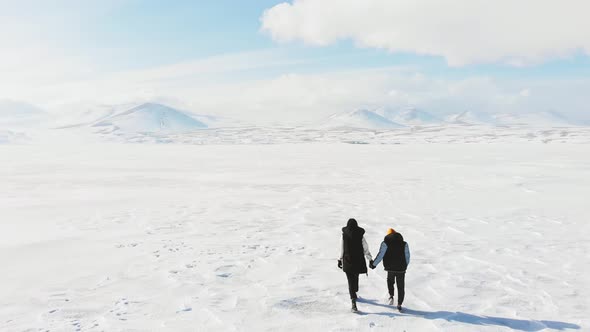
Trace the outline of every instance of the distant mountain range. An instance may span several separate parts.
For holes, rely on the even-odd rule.
[[[0,100],[0,128],[11,129],[34,128],[38,128],[47,124],[51,118],[50,114],[35,106],[27,103],[9,100]]]
[[[97,129],[101,132],[144,133],[182,133],[211,128],[240,126],[238,122],[227,118],[209,115],[196,114],[174,108],[170,106],[157,103],[146,103],[135,106],[98,106],[65,114],[55,127],[61,129],[79,127],[89,127]]]
[[[154,103],[145,103],[118,114],[106,118],[92,125],[94,127],[111,127],[116,130],[120,130],[124,132],[150,132],[175,133],[188,132],[207,128],[206,124],[196,119],[181,111],[165,105]]]
[[[518,114],[502,114],[495,116],[496,123],[503,125],[532,126],[530,125],[539,126],[561,126],[584,125],[580,123],[578,125],[561,114],[551,111],[547,111],[545,112]]]
[[[585,125],[580,123],[575,123],[559,113],[553,112],[522,113],[516,114],[493,114],[481,112],[467,111],[440,117],[419,109],[412,108],[396,110],[392,109],[380,108],[373,110],[363,109],[335,114],[322,123],[322,127],[342,127],[376,129],[388,129],[418,126],[466,125],[471,126],[477,125],[482,126],[517,126],[540,127],[563,127]]]
[[[88,128],[92,131],[103,133],[183,133],[211,128],[230,127],[245,127],[244,124],[230,119],[209,115],[196,114],[158,103],[145,103],[138,105],[98,105],[87,107],[77,107],[72,111],[65,111],[53,116],[38,107],[20,102],[0,100],[0,129],[17,132],[28,129],[47,128],[63,129],[74,128]],[[360,109],[335,114],[313,126],[319,129],[348,128],[374,129],[378,130],[397,129],[419,126],[478,126],[555,127],[582,126],[587,124],[573,122],[561,114],[554,112],[521,113],[513,114],[492,114],[470,110],[442,117],[417,108],[378,108],[373,110],[367,109]]]
[[[424,111],[414,108],[410,108],[398,110],[383,108],[381,108],[374,111],[376,113],[392,121],[406,126],[417,125],[425,125],[440,124],[444,121],[438,117]]]
[[[477,112],[471,111],[466,111],[461,113],[449,115],[450,116],[445,117],[445,122],[450,124],[469,125],[497,125],[498,123],[497,119],[493,115],[486,113]]]
[[[352,111],[351,112],[335,114],[322,123],[321,123],[320,127],[327,128],[335,128],[339,127],[354,128],[381,129],[391,129],[404,127],[404,125],[395,122],[373,111],[363,109]]]

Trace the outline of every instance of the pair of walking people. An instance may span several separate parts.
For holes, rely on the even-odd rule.
[[[398,296],[397,309],[401,311],[405,293],[405,273],[410,260],[410,253],[408,244],[405,242],[402,235],[391,228],[387,229],[387,234],[380,246],[379,252],[374,261],[373,260],[366,241],[364,237],[365,230],[358,226],[356,219],[349,219],[346,227],[342,228],[341,254],[338,263],[338,267],[342,269],[346,274],[348,282],[349,292],[352,303],[352,311],[358,311],[356,306],[359,278],[359,274],[367,274],[367,267],[366,260],[369,260],[369,267],[373,269],[383,260],[384,269],[387,271],[387,284],[389,295],[388,305],[394,305],[395,285],[397,283]]]

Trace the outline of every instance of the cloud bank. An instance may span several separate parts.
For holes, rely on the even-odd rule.
[[[413,0],[295,0],[291,3],[281,3],[265,11],[261,18],[262,30],[269,33],[276,41],[286,42],[300,40],[311,45],[326,45],[348,39],[353,40],[358,46],[386,49],[392,52],[405,52],[444,57],[450,65],[457,66],[481,63],[504,63],[514,65],[535,64],[550,59],[582,53],[590,56],[590,1],[584,0]]]

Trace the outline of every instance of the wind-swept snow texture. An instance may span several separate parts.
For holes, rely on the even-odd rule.
[[[14,144],[25,143],[29,141],[29,139],[26,135],[22,133],[5,130],[0,129],[0,144]]]
[[[366,145],[334,144],[218,145],[86,145],[77,147],[45,145],[0,145],[0,263],[0,331],[500,331],[589,330],[590,302],[590,209],[590,157],[587,144],[544,144],[539,142],[517,143]],[[360,277],[360,314],[351,314],[345,275],[336,267],[342,226],[354,216],[367,231],[365,235],[374,256],[389,226],[404,234],[413,253],[406,279],[405,311],[401,313],[387,305],[386,275],[381,266]]]
[[[117,130],[130,133],[139,132],[153,132],[176,133],[187,132],[195,130],[207,128],[205,124],[195,119],[183,112],[165,105],[153,103],[145,103],[129,110],[111,117],[95,124],[94,127],[113,127]]]

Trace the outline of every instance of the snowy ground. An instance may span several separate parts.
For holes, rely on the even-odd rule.
[[[590,127],[503,127],[459,125],[445,125],[443,126],[419,126],[395,129],[332,128],[328,130],[309,128],[262,128],[258,127],[244,128],[217,128],[178,134],[168,133],[129,133],[101,129],[94,132],[92,139],[111,142],[142,143],[220,144],[282,144],[305,143],[342,143],[365,144],[461,143],[504,143],[527,142],[556,143],[590,143]],[[69,132],[69,134],[79,135],[88,134],[88,130],[82,127],[82,132]],[[48,135],[44,134],[43,139]],[[63,136],[63,131],[59,136]]]
[[[590,330],[590,240],[590,209],[590,152],[588,144],[545,144],[535,141],[522,143],[362,145],[346,144],[186,145],[99,144],[73,147],[36,144],[0,146],[0,263],[0,331],[326,331],[380,330],[385,331],[487,331]],[[340,230],[350,216],[360,220],[374,256],[388,226],[403,233],[412,250],[412,261],[407,274],[406,312],[401,314],[386,305],[385,273],[380,267],[360,279],[361,314],[350,314],[345,275],[336,267]]]

